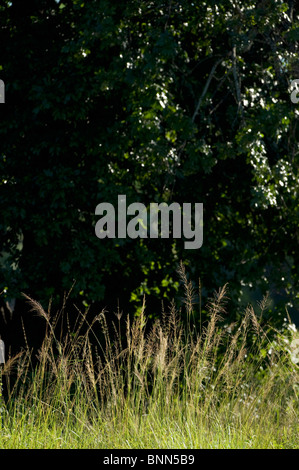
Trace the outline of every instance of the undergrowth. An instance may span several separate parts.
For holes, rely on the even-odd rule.
[[[149,329],[147,325],[145,299],[140,315],[133,319],[118,312],[112,324],[112,330],[108,325],[106,312],[102,311],[88,324],[87,311],[79,312],[75,329],[68,329],[63,337],[58,337],[56,331],[59,315],[52,316],[51,309],[47,311],[36,301],[27,297],[32,309],[45,320],[48,328],[34,365],[29,347],[7,361],[2,371],[2,376],[7,392],[5,397],[1,397],[0,448],[298,448],[298,366],[292,358],[291,346],[296,330],[290,322],[281,332],[268,325],[262,325],[260,313],[256,313],[251,305],[246,308],[240,320],[232,324],[225,324],[227,304],[227,286],[221,287],[208,304],[209,319],[207,323],[198,325],[193,319],[194,291],[182,264],[180,274],[185,286],[185,315],[188,322],[182,322],[182,314],[173,303],[168,312],[163,312]],[[100,341],[94,333],[95,324],[100,324],[104,338]],[[266,302],[261,302],[260,311],[266,308]]]

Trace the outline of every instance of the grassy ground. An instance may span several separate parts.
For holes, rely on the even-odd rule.
[[[209,322],[201,332],[196,332],[192,324],[192,288],[185,278],[186,296],[187,326],[182,324],[175,306],[146,332],[145,311],[133,321],[119,315],[116,319],[113,335],[108,329],[105,314],[101,313],[82,335],[81,330],[86,319],[83,313],[75,331],[71,331],[62,339],[58,340],[55,333],[55,320],[36,301],[30,300],[34,309],[48,323],[48,332],[39,353],[38,363],[32,372],[30,352],[26,351],[6,363],[2,378],[8,390],[8,397],[2,401],[0,424],[0,448],[111,448],[191,449],[200,448],[253,449],[299,448],[298,368],[290,352],[293,330],[291,325],[282,332],[262,328],[259,315],[251,307],[247,308],[240,322],[225,328],[222,321],[225,305],[225,287],[216,293],[209,306]],[[100,322],[104,336],[104,343],[94,345],[90,338],[95,322]],[[119,333],[122,322],[126,322],[126,333],[122,338]]]

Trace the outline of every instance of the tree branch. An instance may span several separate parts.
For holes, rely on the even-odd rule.
[[[233,67],[233,73],[236,91],[238,108],[238,113],[240,110],[242,116],[243,114],[243,108],[241,98],[241,93],[239,79],[237,72],[236,55],[236,47],[234,44],[232,53]]]
[[[212,79],[216,70],[216,69],[220,62],[222,62],[223,58],[221,58],[214,64],[212,68],[206,83],[203,91],[198,101],[196,108],[192,117],[192,122],[194,122],[196,117],[198,113],[202,102],[207,92]]]

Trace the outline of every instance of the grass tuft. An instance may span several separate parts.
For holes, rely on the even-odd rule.
[[[187,323],[182,321],[182,316],[173,303],[149,329],[147,324],[145,299],[139,316],[132,319],[118,311],[110,329],[105,310],[88,323],[86,312],[79,311],[73,332],[68,324],[66,334],[56,334],[58,314],[52,318],[50,310],[46,313],[38,302],[26,296],[33,310],[46,321],[47,326],[45,337],[37,356],[37,365],[33,366],[29,346],[5,364],[0,374],[6,385],[7,397],[0,396],[0,448],[233,448],[298,448],[298,365],[292,359],[290,344],[297,333],[294,327],[279,331],[262,325],[262,316],[267,304],[265,299],[260,305],[261,314],[257,315],[251,305],[246,308],[240,320],[230,325],[225,324],[227,301],[227,286],[220,288],[207,305],[209,321],[204,325],[194,320],[195,297],[193,288],[181,263],[180,274],[185,286]],[[95,325],[100,325],[103,337],[101,342],[94,332]]]

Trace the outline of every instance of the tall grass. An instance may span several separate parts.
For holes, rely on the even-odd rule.
[[[184,312],[178,311],[174,304],[148,330],[145,302],[139,316],[133,319],[117,313],[111,328],[103,311],[88,324],[86,312],[79,313],[76,328],[59,338],[56,332],[57,318],[44,310],[38,302],[27,298],[35,312],[45,319],[47,331],[34,366],[29,348],[6,362],[3,373],[7,394],[1,408],[0,446],[4,448],[292,448],[298,447],[298,366],[291,361],[287,343],[292,339],[281,332],[263,328],[260,319],[251,306],[246,309],[240,321],[229,326],[223,321],[226,309],[226,285],[215,293],[208,306],[209,322],[197,327],[193,320],[194,298],[192,286],[181,265],[181,276],[185,283],[186,302]],[[103,335],[103,342],[93,335],[95,324],[100,324]],[[182,313],[186,313],[187,322],[182,322]]]

